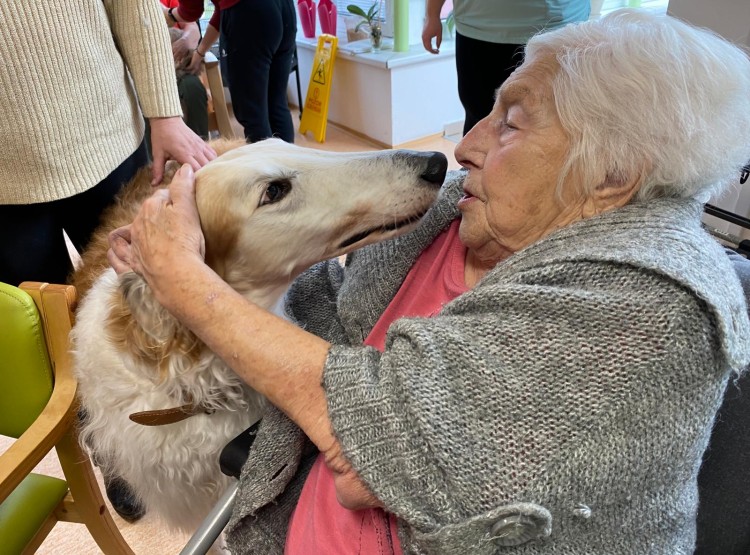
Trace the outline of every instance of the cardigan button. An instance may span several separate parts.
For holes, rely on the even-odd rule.
[[[507,512],[490,526],[490,539],[499,546],[517,546],[532,540],[548,537],[551,532],[551,516],[547,510],[537,505],[524,503],[515,505],[516,512]]]

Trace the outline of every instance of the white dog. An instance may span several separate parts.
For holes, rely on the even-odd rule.
[[[106,264],[106,233],[130,220],[150,189],[146,172],[130,185],[119,206],[105,216],[105,226],[83,257],[83,265],[74,278],[82,297],[73,334],[75,362],[81,403],[85,416],[81,425],[81,439],[105,473],[125,479],[147,510],[158,512],[170,526],[192,531],[229,484],[219,468],[219,455],[224,445],[259,418],[264,400],[241,381],[219,358],[157,304],[144,281],[133,273],[118,278]],[[196,197],[206,244],[206,262],[248,300],[270,309],[278,304],[292,279],[314,263],[411,230],[433,202],[446,173],[446,159],[442,154],[393,151],[362,153],[333,153],[297,147],[275,139],[228,151],[196,173]],[[142,424],[153,419],[174,422],[156,426]]]

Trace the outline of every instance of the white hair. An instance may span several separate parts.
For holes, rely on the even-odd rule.
[[[612,184],[625,183],[634,177],[643,179],[637,198],[672,197],[703,197],[723,190],[738,179],[740,169],[750,158],[750,60],[744,51],[710,31],[697,28],[674,18],[635,10],[620,10],[598,20],[574,24],[532,37],[526,48],[526,55],[554,53],[560,68],[553,82],[553,92],[561,124],[570,136],[571,144],[568,160],[561,175],[560,184],[570,172],[576,174],[587,194],[604,181]]]

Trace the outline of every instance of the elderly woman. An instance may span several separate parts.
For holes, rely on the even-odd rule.
[[[273,404],[258,428],[228,533],[233,552],[286,553],[691,553],[695,539],[696,475],[728,377],[750,361],[750,329],[742,290],[723,250],[700,228],[701,202],[731,181],[750,154],[750,61],[741,51],[716,36],[667,17],[625,12],[536,36],[528,44],[525,61],[499,90],[493,112],[468,134],[455,151],[465,170],[447,181],[443,195],[413,234],[354,253],[343,269],[334,261],[317,266],[296,280],[287,298],[289,314],[306,332],[254,306],[230,289],[203,263],[190,169],[182,170],[171,187],[172,198],[153,197],[130,230],[113,234],[111,260],[120,272],[131,267],[146,277],[159,299]]]

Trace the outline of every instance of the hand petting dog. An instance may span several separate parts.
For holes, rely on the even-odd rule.
[[[205,241],[200,226],[200,220],[195,200],[195,177],[192,167],[185,163],[175,174],[169,188],[157,190],[151,197],[144,202],[139,215],[132,224],[114,230],[109,236],[110,248],[107,254],[108,261],[118,274],[134,271],[143,277],[150,284],[162,274],[171,272],[176,265],[186,264],[193,257],[201,266],[205,253]],[[147,256],[141,256],[143,250]],[[146,261],[153,262],[149,266]]]
[[[153,156],[152,185],[157,185],[162,182],[166,160],[173,159],[182,164],[189,164],[195,172],[217,156],[215,151],[188,127],[180,116],[164,118],[150,118],[152,152]]]

